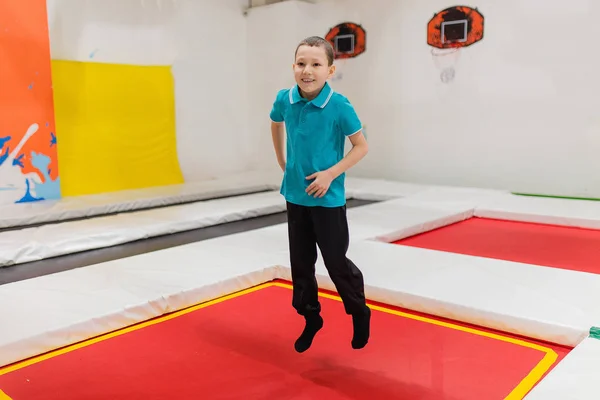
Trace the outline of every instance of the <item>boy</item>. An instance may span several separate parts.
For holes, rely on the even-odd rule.
[[[315,272],[318,245],[328,272],[343,302],[346,313],[353,318],[353,336],[351,344],[354,349],[362,349],[369,340],[371,309],[366,305],[362,272],[345,256],[350,241],[346,216],[345,172],[365,156],[368,150],[368,145],[362,133],[362,125],[348,99],[332,90],[327,81],[335,72],[333,47],[325,39],[318,37],[309,37],[298,44],[293,69],[296,85],[292,88],[279,91],[270,114],[272,137],[278,163],[284,172],[281,193],[286,198],[290,257],[293,286],[293,306],[305,319],[305,328],[295,343],[295,350],[300,353],[309,349],[316,334],[323,326]],[[344,139],[348,137],[354,147],[344,158]],[[287,132],[287,161],[284,157],[283,137],[284,125]]]

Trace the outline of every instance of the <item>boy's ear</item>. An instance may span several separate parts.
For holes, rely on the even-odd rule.
[[[329,67],[329,76],[331,76],[335,73],[336,69],[336,65],[334,64]]]

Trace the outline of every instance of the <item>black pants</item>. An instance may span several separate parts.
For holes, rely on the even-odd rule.
[[[317,245],[321,251],[324,263],[333,282],[343,302],[346,313],[356,315],[365,313],[366,309],[363,275],[356,265],[346,257],[349,244],[349,234],[345,206],[334,208],[300,206],[287,202],[288,229],[290,256],[293,287],[293,306],[299,314],[304,315],[320,312],[321,308],[318,298],[318,288],[315,273],[315,264],[317,260]]]

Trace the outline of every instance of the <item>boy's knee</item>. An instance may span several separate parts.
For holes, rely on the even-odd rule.
[[[344,252],[340,252],[338,253],[330,253],[326,255],[322,254],[323,258],[323,262],[328,270],[332,272],[345,272],[348,267],[348,261]]]

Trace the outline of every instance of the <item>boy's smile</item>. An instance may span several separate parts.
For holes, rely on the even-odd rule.
[[[335,71],[335,66],[329,65],[326,52],[324,48],[320,46],[312,46],[302,45],[298,50],[296,56],[296,60],[293,66],[295,80],[300,90],[301,95],[307,99],[312,100],[318,95],[328,79],[332,76]]]

